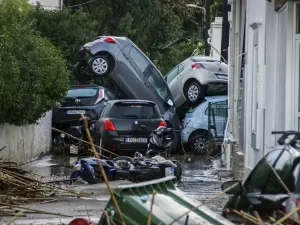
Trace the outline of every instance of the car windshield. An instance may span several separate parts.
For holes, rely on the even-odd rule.
[[[98,89],[94,88],[76,88],[68,90],[67,94],[66,95],[67,98],[73,98],[90,97],[95,97],[97,95],[98,91]]]
[[[122,119],[131,119],[129,118],[136,119],[157,119],[161,118],[155,106],[150,105],[146,105],[131,103],[133,104],[117,104],[113,105],[110,113],[109,117],[113,118]]]

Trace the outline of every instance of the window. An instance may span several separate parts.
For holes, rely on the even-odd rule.
[[[300,3],[296,4],[296,34],[300,34],[300,4],[298,4]]]
[[[150,83],[159,96],[164,100],[168,100],[167,98],[170,96],[169,89],[167,85],[162,77],[155,67],[150,64],[145,73],[146,78]]]
[[[286,184],[290,191],[294,191],[294,185],[293,176],[291,170],[292,168],[293,158],[289,151],[283,151],[278,149],[271,152],[267,154],[265,158],[260,161],[250,174],[244,185],[245,189],[246,189],[247,193],[273,194],[274,193],[286,193],[285,189],[282,186],[268,164],[272,165],[284,183]]]
[[[178,69],[179,67],[178,66],[174,68],[167,76],[167,83],[169,84],[178,74]]]
[[[111,118],[130,119],[130,118],[135,119],[157,119],[161,118],[155,106],[151,105],[144,105],[134,104],[130,105],[126,104],[114,104],[111,109],[110,116]]]
[[[219,101],[221,102],[216,102],[209,104],[209,105],[205,111],[205,115],[209,116],[210,113],[210,116],[214,116],[228,118],[228,101]],[[208,111],[211,110],[210,112]]]
[[[94,88],[74,88],[76,89],[72,89],[68,90],[66,97],[70,98],[85,97],[93,97],[97,95],[98,91],[98,89]]]
[[[149,64],[149,60],[138,50],[133,46],[132,47],[129,53],[129,54],[132,59],[140,69],[143,73],[145,71]]]
[[[183,72],[184,68],[184,66],[180,64],[180,65],[175,67],[167,76],[167,82],[168,84],[173,80],[182,72]]]
[[[178,73],[179,74],[183,72],[184,68],[184,66],[180,64],[179,66]]]

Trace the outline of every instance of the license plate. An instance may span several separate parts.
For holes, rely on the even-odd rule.
[[[226,81],[228,78],[228,76],[224,75],[216,74],[217,78],[221,79],[225,79]]]
[[[148,142],[147,138],[125,138],[125,143],[147,143]]]
[[[70,154],[72,154],[77,155],[78,153],[78,146],[72,145],[70,145]]]
[[[166,177],[170,176],[174,176],[174,168],[172,167],[169,167],[165,168],[165,175]]]
[[[79,115],[84,114],[85,114],[86,111],[84,110],[68,110],[67,113],[69,115],[76,115],[81,114]]]

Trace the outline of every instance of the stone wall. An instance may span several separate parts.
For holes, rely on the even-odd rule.
[[[6,146],[6,148],[0,152],[0,158],[12,160],[20,163],[29,161],[39,156],[43,153],[47,153],[51,147],[51,138],[52,140],[51,132],[51,128],[52,112],[47,112],[45,116],[38,121],[36,125],[21,126],[17,126],[6,124],[0,124],[0,148]]]

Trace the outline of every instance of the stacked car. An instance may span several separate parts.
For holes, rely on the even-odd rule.
[[[182,119],[182,126],[181,139],[183,144],[196,154],[207,154],[209,150],[209,143],[221,143],[223,138],[228,116],[228,99],[227,95],[228,89],[228,66],[222,62],[206,56],[192,56],[182,62],[175,67],[166,75],[165,79],[171,91],[177,111],[178,116]]]
[[[198,126],[196,121],[181,124],[180,120],[189,115],[196,116],[202,114],[188,113],[192,109],[205,102],[210,102],[206,96],[227,95],[227,65],[217,60],[204,56],[196,56],[190,57],[182,62],[173,69],[164,78],[158,69],[144,53],[129,39],[125,37],[105,36],[99,36],[94,40],[83,45],[79,52],[80,59],[74,69],[74,74],[81,85],[70,89],[63,100],[59,104],[54,114],[53,121],[54,126],[76,135],[79,138],[84,138],[84,132],[80,120],[81,115],[87,115],[90,119],[90,127],[95,139],[95,143],[112,150],[136,150],[143,147],[148,141],[147,136],[162,123],[165,126],[180,130],[184,124],[184,131],[181,135],[177,133],[174,138],[172,146],[173,151],[181,148],[181,137],[183,137],[184,144],[188,144],[196,153],[203,154],[196,145],[200,141],[193,137],[200,132],[214,137],[218,136],[210,131],[210,125],[203,124]],[[63,143],[64,135],[55,136],[55,142]],[[87,85],[94,82],[95,86]],[[208,108],[197,107],[203,110]]]

